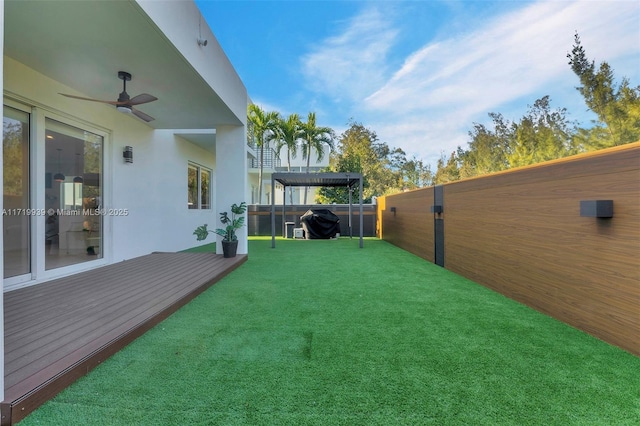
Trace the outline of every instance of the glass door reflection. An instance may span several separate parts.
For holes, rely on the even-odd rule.
[[[103,138],[99,135],[50,119],[46,119],[45,201],[45,270],[94,260],[102,257],[103,237],[103,219],[98,210],[101,206],[102,188]]]
[[[4,257],[4,278],[14,277],[31,273],[30,225],[29,174],[29,114],[11,107],[3,106],[3,211]]]

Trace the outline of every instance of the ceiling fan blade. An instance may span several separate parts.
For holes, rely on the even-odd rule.
[[[130,99],[131,100],[127,103],[130,105],[138,105],[146,103],[152,102],[158,99],[154,96],[144,93],[146,94],[141,94],[134,97]]]
[[[134,115],[143,120],[146,122],[149,122],[155,120],[154,118],[134,108],[131,108],[131,111]]]
[[[126,104],[126,102],[108,101],[104,100],[100,100],[89,98],[72,95],[67,94],[59,93],[60,95],[71,98],[89,101],[96,102],[105,103],[109,104],[114,105]]]

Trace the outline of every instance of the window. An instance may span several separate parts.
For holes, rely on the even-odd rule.
[[[193,163],[189,163],[188,168],[188,209],[211,209],[211,188],[211,170],[202,167]]]

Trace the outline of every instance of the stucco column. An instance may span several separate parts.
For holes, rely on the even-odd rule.
[[[238,204],[243,201],[250,202],[245,198],[247,183],[247,155],[246,134],[244,126],[218,126],[216,130],[216,145],[215,149],[216,159],[215,182],[215,223],[215,228],[221,227],[219,220],[219,213],[226,211],[231,213],[230,206],[234,203]],[[237,232],[239,242],[237,252],[245,255],[248,251],[247,237],[248,233],[247,225]],[[217,236],[216,253],[222,254],[221,237]],[[245,219],[246,225],[249,219]]]

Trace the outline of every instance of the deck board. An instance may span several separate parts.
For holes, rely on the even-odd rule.
[[[2,425],[16,422],[111,355],[139,336],[244,262],[248,258],[244,254],[230,260],[211,253],[155,253],[121,262],[4,294],[5,324],[5,399],[2,403]]]

